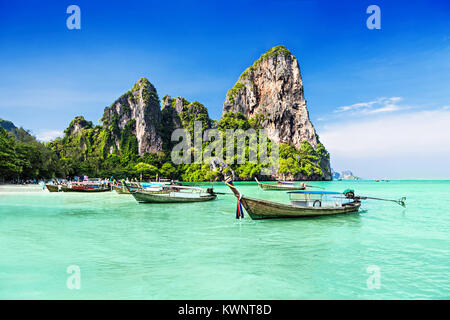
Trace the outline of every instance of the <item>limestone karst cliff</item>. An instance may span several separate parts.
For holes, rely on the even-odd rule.
[[[227,93],[223,107],[222,117],[228,113],[241,113],[249,120],[257,118],[260,125],[267,130],[269,138],[280,143],[284,143],[294,146],[297,150],[301,149],[302,143],[307,142],[316,150],[320,147],[327,154],[320,142],[313,125],[310,120],[303,89],[303,83],[297,58],[285,46],[276,46],[266,52],[248,68],[243,72],[234,86]],[[331,170],[328,155],[320,158],[316,165],[320,167],[322,172],[320,176],[324,179],[331,179]],[[290,179],[302,179],[307,178],[303,174],[289,176]]]
[[[245,115],[249,119],[256,116],[262,116],[262,126],[268,130],[269,137],[281,143],[288,143],[299,149],[302,141],[307,141],[315,148],[318,142],[315,129],[310,120],[304,96],[303,87],[299,64],[295,56],[290,53],[284,46],[277,46],[264,53],[257,61],[243,72],[233,88],[228,91],[223,107],[223,114],[229,112],[239,112]],[[278,131],[278,135],[274,132]]]
[[[234,87],[228,91],[223,107],[223,114],[219,121],[211,120],[206,107],[198,101],[190,102],[182,97],[173,98],[167,95],[160,101],[157,91],[147,78],[142,78],[128,91],[104,109],[101,125],[94,125],[80,116],[75,118],[66,130],[64,138],[51,143],[51,147],[63,161],[71,174],[87,172],[95,173],[99,171],[117,176],[127,173],[135,175],[144,168],[152,174],[188,180],[220,180],[226,172],[234,172],[238,179],[249,180],[260,174],[261,164],[233,164],[224,166],[215,164],[195,164],[176,167],[171,161],[170,152],[176,142],[171,141],[171,133],[178,128],[185,128],[193,135],[194,121],[201,121],[203,130],[216,127],[224,133],[228,129],[266,128],[270,138],[280,144],[280,154],[279,169],[277,173],[263,178],[270,179],[303,180],[331,180],[331,172],[329,154],[321,143],[309,118],[298,61],[284,46],[277,46],[264,53],[255,63],[242,73]],[[209,143],[204,141],[203,148]]]
[[[121,137],[123,143],[123,132],[127,131],[136,137],[138,153],[141,156],[148,152],[156,153],[162,150],[163,144],[161,133],[162,117],[159,100],[156,89],[146,78],[141,78],[133,87],[132,89],[120,97],[109,107],[105,108],[102,120],[104,127],[110,128],[110,137],[118,151],[121,149]],[[115,148],[111,145],[111,152]]]

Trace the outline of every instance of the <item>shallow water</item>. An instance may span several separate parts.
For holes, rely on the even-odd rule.
[[[92,298],[149,299],[441,299],[450,298],[450,181],[393,181],[389,182],[357,181],[310,182],[336,192],[353,187],[358,194],[392,198],[407,197],[407,209],[392,203],[376,201],[364,201],[362,213],[320,218],[252,221],[247,214],[241,222],[235,219],[235,197],[224,194],[212,202],[184,204],[137,204],[132,196],[113,193],[86,194],[68,193],[50,193],[37,186],[0,186],[0,299],[88,299]],[[287,195],[283,192],[261,190],[253,183],[236,183],[241,192],[247,195],[287,203]],[[78,265],[81,272],[81,289],[72,291],[66,287],[67,266]],[[369,288],[367,284],[369,265],[379,269],[380,289]],[[216,191],[229,192],[222,184],[215,186]]]

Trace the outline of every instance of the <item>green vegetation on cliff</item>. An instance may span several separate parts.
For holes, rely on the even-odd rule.
[[[236,140],[234,144],[235,152],[233,164],[224,166],[221,173],[217,168],[211,168],[209,164],[189,164],[175,165],[170,159],[170,148],[158,153],[147,153],[141,158],[138,154],[138,144],[137,139],[133,132],[136,121],[130,120],[123,130],[119,130],[114,123],[107,127],[93,125],[82,117],[76,117],[65,131],[65,136],[46,144],[36,141],[31,135],[22,133],[20,139],[0,127],[0,177],[5,180],[20,179],[46,179],[54,177],[70,177],[81,175],[96,177],[137,178],[141,176],[146,179],[156,176],[187,181],[204,181],[221,179],[223,174],[234,172],[239,179],[249,180],[259,175],[262,167],[260,163],[237,164]],[[320,177],[323,173],[322,163],[329,159],[329,154],[320,143],[315,150],[308,142],[304,142],[299,151],[287,144],[280,144],[279,174],[288,178],[300,175],[307,177]],[[259,124],[263,116],[258,115],[249,120],[239,113],[227,113],[216,123],[217,127],[224,135],[223,155],[226,155],[225,141],[227,129],[257,130],[261,128]],[[211,120],[205,117],[205,107],[197,102],[191,103],[186,102],[185,114],[181,116],[183,126],[193,133],[193,121],[203,119],[205,127],[211,125]],[[111,145],[111,134],[114,130],[120,137],[119,145]],[[247,140],[245,150],[245,156],[247,160],[250,152],[250,146]],[[259,146],[251,146],[259,158]],[[212,142],[203,142],[202,146],[203,150]],[[271,144],[269,140],[268,147],[270,152]]]
[[[225,113],[219,121],[210,120],[206,106],[197,101],[191,102],[183,98],[171,98],[167,96],[163,97],[164,106],[160,108],[160,102],[155,88],[147,79],[141,78],[132,89],[117,99],[111,106],[106,108],[102,119],[103,125],[95,125],[81,116],[75,117],[64,132],[65,136],[45,144],[39,142],[22,128],[18,129],[12,123],[0,119],[0,180],[61,177],[66,178],[81,175],[87,175],[93,177],[137,178],[141,176],[145,179],[159,177],[189,181],[197,181],[221,179],[223,175],[233,173],[240,179],[249,180],[259,175],[262,168],[261,163],[253,163],[237,164],[238,151],[234,140],[235,156],[229,164],[217,159],[212,159],[222,154],[226,157],[226,129],[260,130],[267,115],[257,114],[248,120],[242,113]],[[314,149],[308,142],[304,142],[299,151],[287,144],[280,144],[279,175],[290,179],[295,177],[320,179],[327,170],[326,166],[329,161],[329,155],[321,143]],[[171,133],[178,128],[185,128],[194,138],[194,124],[197,120],[201,122],[203,132],[213,127],[218,129],[224,134],[223,144],[218,150],[213,148],[214,141],[202,141],[202,152],[207,148],[213,150],[207,162],[177,165],[172,162],[170,153],[176,142],[171,142]],[[152,131],[153,137],[162,139],[162,144],[156,153],[138,153],[143,137],[142,132],[149,133],[148,127]],[[273,48],[259,58],[251,68],[255,68],[265,59],[282,54],[291,54],[282,45]],[[259,157],[259,144],[250,145],[247,139],[244,154],[247,161],[251,153]],[[140,112],[140,136],[137,135],[137,121],[134,114]],[[233,97],[244,84],[238,84],[229,91]],[[268,149],[270,155],[272,144],[269,140]],[[142,129],[142,123],[152,125]],[[215,160],[211,166],[209,160]],[[245,77],[245,71],[240,79]],[[2,126],[10,130],[4,130]]]

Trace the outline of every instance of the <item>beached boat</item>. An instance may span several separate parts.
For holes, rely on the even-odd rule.
[[[46,188],[51,192],[104,192],[111,191],[111,188],[107,185],[90,185],[84,184],[86,185],[74,184],[46,184]]]
[[[121,183],[116,184],[112,186],[112,189],[118,193],[119,194],[130,194],[130,193],[129,189],[133,191],[136,191],[143,187],[138,183],[133,182],[128,184],[128,189],[127,186],[125,184]]]
[[[66,192],[83,192],[87,193],[106,192],[110,192],[111,188],[108,185],[102,186],[88,185],[84,186],[76,185],[72,185],[68,184],[70,185],[62,185],[61,187],[61,191]]]
[[[59,192],[60,190],[59,185],[51,184],[47,184],[45,185],[48,191],[51,192]]]
[[[130,193],[126,187],[124,186],[119,185],[115,185],[112,187],[114,191],[115,191],[119,194],[130,194]]]
[[[252,198],[241,195],[231,180],[225,181],[252,219],[290,218],[312,217],[350,213],[358,211],[361,205],[360,201],[356,199],[348,198],[341,193],[328,191],[309,191],[299,190],[288,192],[291,203],[285,204],[259,199]]]
[[[80,192],[89,193],[106,192],[111,191],[111,187],[109,183],[110,182],[99,181],[101,180],[96,180],[94,181],[72,182],[70,182],[66,184],[62,184],[58,187],[60,191],[67,192]]]
[[[299,190],[305,190],[306,188],[306,184],[304,183],[299,184],[292,182],[277,181],[276,183],[260,183],[256,177],[255,180],[260,188],[264,190],[276,190],[280,191]]]
[[[204,190],[203,188],[195,187],[171,185],[163,185],[159,186],[155,186],[137,190],[138,191],[129,190],[138,203],[167,203],[190,202],[197,202],[208,201],[216,199],[216,195],[211,188]]]
[[[151,182],[128,182],[120,181],[113,185],[112,188],[119,194],[130,194],[131,192],[138,191],[138,189],[143,189],[157,187],[161,186],[176,185],[182,185],[178,182],[169,181]]]

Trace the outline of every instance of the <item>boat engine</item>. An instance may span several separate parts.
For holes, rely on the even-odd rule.
[[[344,194],[346,198],[351,199],[353,199],[355,196],[354,190],[352,189],[347,189],[342,193]]]

